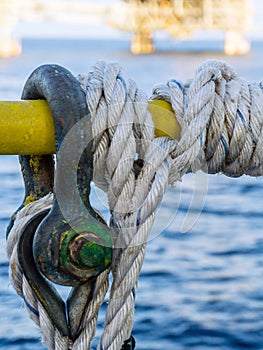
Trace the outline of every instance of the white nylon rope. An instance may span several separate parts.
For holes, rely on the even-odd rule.
[[[22,297],[25,301],[25,304],[30,317],[40,328],[42,333],[42,342],[50,349],[69,349],[69,339],[65,339],[54,326],[48,315],[32,289],[24,275],[18,259],[17,248],[20,236],[26,223],[38,213],[45,209],[51,208],[52,204],[53,195],[49,195],[35,202],[29,204],[18,213],[13,227],[8,237],[7,246],[7,251],[9,259],[10,259],[9,272],[11,282],[18,295]]]
[[[134,301],[137,285],[137,280],[143,263],[145,251],[145,243],[153,223],[155,210],[166,189],[169,171],[169,162],[163,162],[169,156],[168,152],[170,141],[163,139],[154,139],[154,129],[150,114],[147,110],[147,97],[140,92],[132,81],[126,81],[121,78],[119,65],[115,64],[107,64],[101,60],[95,67],[91,75],[78,77],[85,92],[93,127],[93,134],[95,138],[100,135],[99,141],[94,143],[94,183],[108,192],[109,207],[112,214],[111,223],[116,236],[112,265],[113,281],[109,303],[107,309],[103,333],[99,349],[120,349],[124,341],[130,337],[133,323]],[[136,158],[146,161],[138,175],[134,170],[134,162]],[[160,153],[160,158],[156,157],[156,152]]]
[[[155,217],[155,210],[162,198],[168,184],[180,180],[185,173],[201,169],[209,173],[223,173],[229,176],[238,176],[245,174],[256,176],[262,175],[262,145],[263,107],[262,84],[250,84],[238,77],[227,64],[221,61],[209,60],[198,69],[194,78],[185,84],[172,79],[165,85],[159,85],[154,88],[151,99],[162,99],[170,102],[182,129],[180,141],[163,138],[155,138],[152,120],[147,108],[147,98],[136,86],[134,82],[123,79],[118,64],[99,61],[88,75],[78,77],[84,91],[91,114],[94,151],[94,183],[107,192],[111,217],[111,225],[114,231],[114,248],[111,268],[99,275],[92,302],[85,308],[85,315],[80,326],[80,335],[74,342],[66,337],[61,337],[34,294],[23,275],[16,256],[16,244],[21,229],[30,216],[39,211],[38,202],[31,204],[32,212],[27,207],[21,211],[9,236],[8,245],[10,259],[11,280],[18,294],[24,297],[30,316],[41,328],[44,342],[49,349],[89,349],[96,330],[97,315],[108,288],[108,275],[111,269],[113,280],[110,293],[110,298],[105,317],[104,329],[98,350],[119,350],[125,340],[130,337],[133,323],[135,297],[138,277],[144,260],[145,245]],[[37,315],[31,309],[38,310]],[[51,204],[50,200],[43,207]]]

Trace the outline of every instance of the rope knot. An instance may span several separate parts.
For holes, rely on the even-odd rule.
[[[262,175],[262,160],[260,148],[261,142],[259,135],[262,128],[262,84],[250,84],[237,77],[236,73],[223,61],[207,60],[197,71],[193,79],[184,84],[171,80],[165,85],[158,85],[153,91],[153,99],[163,99],[170,102],[176,117],[182,129],[181,139],[171,153],[173,161],[169,182],[178,181],[188,170],[195,171],[200,169],[212,174],[221,172],[233,178],[245,174],[256,176]]]

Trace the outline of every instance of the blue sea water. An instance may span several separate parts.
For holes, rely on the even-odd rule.
[[[156,221],[147,248],[147,253],[140,278],[136,302],[134,332],[138,350],[239,350],[244,349],[263,350],[263,185],[262,178],[242,177],[234,180],[221,175],[207,176],[203,174],[193,175],[189,174],[174,188],[169,189],[158,211]],[[263,42],[253,42],[251,54],[240,57],[225,57],[222,52],[222,42],[200,42],[176,43],[168,41],[157,42],[157,51],[152,55],[133,56],[129,52],[129,42],[124,40],[28,40],[23,41],[23,54],[19,57],[0,60],[0,100],[18,100],[26,78],[38,65],[45,63],[57,63],[63,65],[75,74],[88,72],[90,68],[98,59],[113,60],[121,63],[125,75],[134,79],[149,95],[154,84],[173,78],[185,81],[193,76],[194,72],[203,61],[209,58],[225,59],[241,75],[251,81],[263,80]],[[5,231],[10,217],[22,201],[24,192],[21,174],[16,156],[0,156],[0,350],[41,350],[40,333],[38,329],[28,317],[21,300],[15,293],[9,281],[6,251]],[[93,188],[93,205],[107,215],[104,194]],[[105,308],[105,304],[99,317],[98,334],[102,330]],[[94,349],[98,339],[98,335],[95,339]]]

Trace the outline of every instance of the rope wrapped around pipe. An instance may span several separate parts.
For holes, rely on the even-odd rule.
[[[126,340],[130,338],[133,326],[135,298],[138,279],[144,259],[147,239],[154,221],[156,208],[162,199],[168,185],[180,181],[185,173],[201,170],[210,174],[221,173],[235,178],[242,175],[259,176],[263,174],[262,162],[263,90],[262,83],[251,84],[240,78],[224,61],[209,60],[198,69],[193,79],[184,84],[174,78],[165,84],[155,86],[151,98],[164,100],[170,103],[181,128],[181,139],[175,140],[167,137],[155,138],[153,121],[147,108],[148,98],[136,85],[133,81],[123,77],[118,64],[99,61],[87,75],[80,75],[78,79],[85,94],[91,117],[93,140],[93,180],[96,185],[107,193],[111,216],[110,225],[114,234],[113,256],[111,266],[98,277],[91,303],[87,305],[79,327],[79,334],[77,338],[62,337],[51,321],[24,277],[16,255],[16,246],[24,223],[41,210],[50,206],[51,197],[41,199],[26,206],[18,215],[8,238],[8,253],[10,260],[10,271],[11,281],[19,295],[23,297],[30,316],[41,329],[43,342],[50,349],[89,349],[96,330],[98,312],[109,288],[108,277],[112,272],[113,280],[110,290],[110,297],[106,312],[103,332],[97,350],[119,350]]]

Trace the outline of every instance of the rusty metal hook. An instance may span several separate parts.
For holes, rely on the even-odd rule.
[[[56,151],[57,150],[53,205],[49,213],[41,223],[37,230],[34,240],[34,256],[39,269],[47,278],[56,283],[64,285],[78,285],[99,274],[110,264],[111,256],[111,232],[103,220],[92,208],[89,201],[90,189],[90,183],[92,179],[92,136],[88,110],[84,94],[78,82],[67,69],[56,65],[43,65],[35,70],[28,79],[23,90],[22,99],[46,99],[50,107],[55,125]],[[72,129],[75,133],[73,142],[69,143],[70,154],[63,157],[60,151],[67,135]],[[32,157],[20,156],[20,160],[23,169],[25,163],[31,162],[39,172],[38,165],[33,163]],[[76,176],[76,188],[70,188],[71,193],[65,190],[67,181]],[[77,208],[74,201],[70,201],[77,196],[85,205]],[[74,154],[79,148],[83,151],[79,157]],[[28,186],[28,174],[26,174],[25,185]],[[80,120],[84,123],[79,124]]]

